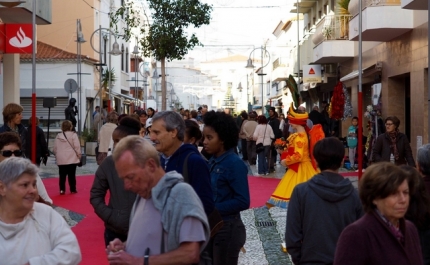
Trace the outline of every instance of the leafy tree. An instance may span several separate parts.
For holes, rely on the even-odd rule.
[[[186,30],[190,27],[198,28],[203,25],[210,24],[210,16],[212,9],[211,5],[201,3],[199,0],[147,0],[152,13],[152,23],[148,25],[142,25],[139,14],[133,8],[133,2],[129,2],[120,8],[115,13],[111,14],[111,26],[118,31],[117,26],[118,20],[123,18],[127,27],[123,29],[124,33],[122,37],[127,40],[131,38],[132,34],[131,28],[140,28],[140,32],[144,37],[140,39],[140,45],[142,48],[144,56],[149,57],[151,56],[161,62],[162,90],[162,110],[166,110],[166,93],[165,70],[165,64],[166,60],[170,61],[176,59],[181,60],[188,52],[196,46],[203,46],[194,33],[189,36]]]

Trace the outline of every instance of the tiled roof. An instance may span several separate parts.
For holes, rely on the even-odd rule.
[[[77,54],[68,52],[61,49],[37,40],[37,48],[36,61],[52,62],[55,61],[77,61]],[[32,54],[21,54],[20,57],[21,61],[29,62],[32,58]],[[93,63],[99,61],[92,58],[88,58],[82,55],[82,62],[89,61]]]

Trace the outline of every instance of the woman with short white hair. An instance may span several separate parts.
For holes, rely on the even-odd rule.
[[[27,159],[16,157],[12,157],[4,160],[0,164],[0,264],[17,265],[41,264],[48,265],[71,265],[78,264],[81,260],[81,253],[76,237],[62,216],[50,207],[44,204],[38,203],[34,203],[37,197],[36,180],[38,168]]]

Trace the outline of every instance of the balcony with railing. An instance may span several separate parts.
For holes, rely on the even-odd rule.
[[[288,58],[284,57],[279,57],[273,62],[272,67],[271,79],[274,81],[280,81],[287,80],[289,74],[288,71]]]
[[[313,49],[313,63],[338,63],[354,57],[354,43],[348,40],[349,20],[350,22],[351,15],[326,15],[316,26],[316,30],[312,37],[312,41],[315,45]]]
[[[362,41],[378,41],[385,42],[393,39],[413,29],[413,10],[402,9],[401,4],[401,0],[362,0]],[[349,26],[349,40],[358,40],[359,16],[358,18],[359,8],[359,0],[351,0],[348,10],[353,17],[350,21]]]

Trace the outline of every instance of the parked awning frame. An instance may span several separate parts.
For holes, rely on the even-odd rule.
[[[377,62],[377,63],[370,66],[362,70],[362,76],[364,77],[372,75],[382,71],[382,62]],[[341,78],[340,79],[341,82],[346,82],[351,81],[357,78],[358,78],[359,72],[360,71],[356,70],[346,75]]]

